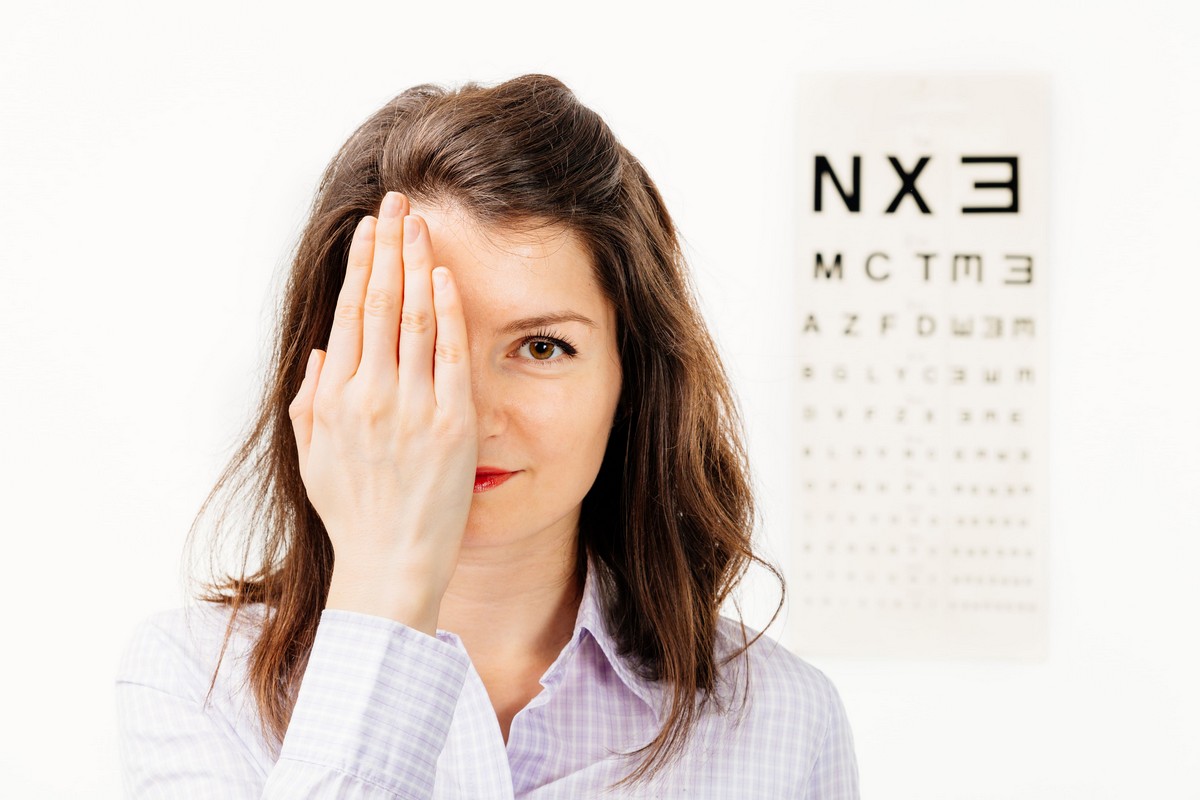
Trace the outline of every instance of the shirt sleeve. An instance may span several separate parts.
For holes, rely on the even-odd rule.
[[[460,642],[431,637],[396,620],[339,609],[324,609],[278,759],[268,771],[257,761],[231,721],[212,704],[204,705],[211,674],[205,677],[185,649],[150,619],[140,624],[126,648],[116,680],[118,741],[124,790],[128,798],[343,798],[382,800],[431,798],[437,761],[445,742],[470,661]]]
[[[805,789],[799,796],[807,800],[859,800],[859,777],[852,733],[840,695],[833,683],[826,678],[829,695],[828,723],[817,757],[809,775]]]

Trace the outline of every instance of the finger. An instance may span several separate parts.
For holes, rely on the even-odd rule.
[[[399,343],[399,378],[405,400],[418,404],[433,402],[433,359],[436,325],[434,314],[432,279],[433,253],[427,223],[418,215],[405,216],[403,252],[404,270],[404,284]]]
[[[304,377],[297,393],[289,407],[289,415],[291,419],[295,436],[301,473],[303,478],[312,436],[313,416],[313,400],[319,380],[322,365],[326,353],[315,348],[310,353]]]
[[[329,362],[325,373],[327,384],[340,385],[345,384],[358,368],[362,351],[362,325],[364,297],[371,271],[376,225],[376,218],[366,215],[359,222],[352,239],[347,259],[346,273],[338,298],[327,350],[323,360]]]
[[[460,296],[455,279],[446,267],[439,267],[433,270],[434,304],[436,319],[436,338],[434,356],[433,382],[435,399],[438,409],[454,415],[465,413],[470,401],[471,386],[466,325]]]
[[[396,192],[388,192],[381,204],[370,274],[363,305],[363,351],[357,374],[385,380],[395,385],[398,365],[398,344],[400,313],[403,296],[402,253],[403,236],[402,219],[407,210],[407,198]]]

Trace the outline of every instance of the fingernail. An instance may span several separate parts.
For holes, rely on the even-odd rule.
[[[381,217],[395,217],[399,215],[401,205],[400,194],[396,192],[388,192],[385,196],[381,209]]]
[[[419,226],[414,216],[408,215],[404,217],[404,238],[405,244],[411,244],[417,240],[419,233]]]
[[[440,267],[433,270],[432,276],[436,288],[443,289],[447,287],[448,274],[445,268]]]

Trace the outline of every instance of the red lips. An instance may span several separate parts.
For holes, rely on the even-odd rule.
[[[485,466],[477,468],[476,475],[477,478],[485,476],[500,474],[506,474],[512,471],[496,467]]]
[[[474,493],[479,493],[487,491],[500,485],[519,472],[509,471],[494,467],[485,466],[477,469],[473,489]]]

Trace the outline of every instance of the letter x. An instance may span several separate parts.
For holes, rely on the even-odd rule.
[[[930,210],[915,187],[915,182],[920,173],[929,161],[930,156],[922,156],[911,173],[905,171],[895,156],[888,156],[888,159],[901,179],[903,185],[887,209],[885,213],[894,213],[898,207],[904,196],[911,194],[923,213],[930,214]]]

